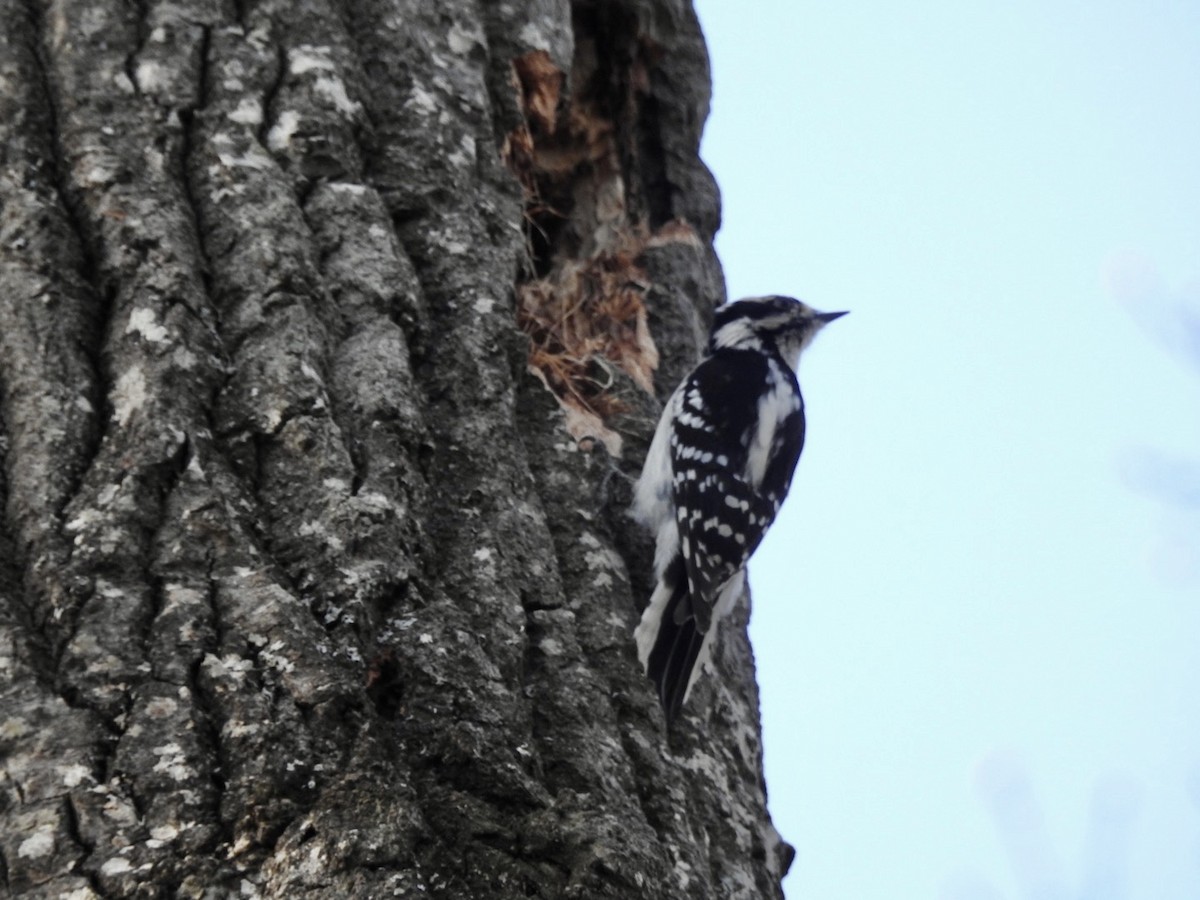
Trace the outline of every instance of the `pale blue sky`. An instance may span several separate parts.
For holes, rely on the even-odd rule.
[[[768,783],[776,824],[799,852],[786,884],[789,900],[1195,900],[1200,890],[1200,509],[1172,505],[1148,490],[1156,452],[1200,464],[1200,367],[1169,348],[1180,343],[1179,306],[1200,312],[1200,2],[1188,2],[839,3],[699,1],[714,68],[715,96],[703,151],[723,190],[724,226],[717,242],[732,296],[789,292],[821,308],[853,311],[823,334],[801,367],[810,435],[790,501],[751,568],[756,597],[752,629],[763,693]],[[1094,795],[1107,813],[1090,818]]]

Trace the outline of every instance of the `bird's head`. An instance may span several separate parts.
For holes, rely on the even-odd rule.
[[[794,370],[801,352],[827,323],[846,314],[842,312],[823,313],[794,298],[776,295],[746,298],[721,307],[716,311],[709,346],[709,352],[721,349],[759,349],[765,347],[773,347]]]

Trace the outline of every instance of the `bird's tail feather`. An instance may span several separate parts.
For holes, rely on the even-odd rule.
[[[688,593],[688,582],[681,558],[677,559],[678,565],[668,566],[644,613],[635,635],[639,649],[639,656],[656,687],[668,722],[675,718],[682,706],[693,678],[693,670],[706,636],[698,629]]]
[[[693,679],[693,672],[704,638],[696,626],[696,619],[690,615],[682,623],[676,624],[672,616],[669,627],[664,627],[651,657],[650,676],[657,686],[660,698],[668,723],[673,722],[681,709]]]
[[[703,668],[711,664],[717,623],[729,615],[743,592],[745,573],[741,570],[723,586],[716,599],[709,628],[705,631],[699,630],[688,591],[688,582],[683,566],[669,566],[656,589],[635,632],[639,658],[656,687],[669,723],[676,717]]]

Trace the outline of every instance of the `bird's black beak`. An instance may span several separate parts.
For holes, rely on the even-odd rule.
[[[847,314],[849,311],[837,311],[839,312],[819,313],[814,317],[817,321],[823,324],[826,324]]]

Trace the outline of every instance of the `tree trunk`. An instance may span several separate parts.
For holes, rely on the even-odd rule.
[[[398,0],[137,0],[0,0],[0,500],[0,866],[12,894],[51,897],[775,897],[790,855],[766,814],[753,669],[742,616],[725,634],[717,665],[670,734],[635,657],[631,632],[651,587],[649,538],[633,532],[624,507],[658,404],[692,359],[723,284],[711,242],[718,220],[718,193],[696,154],[708,96],[707,58],[687,0],[489,2]]]

